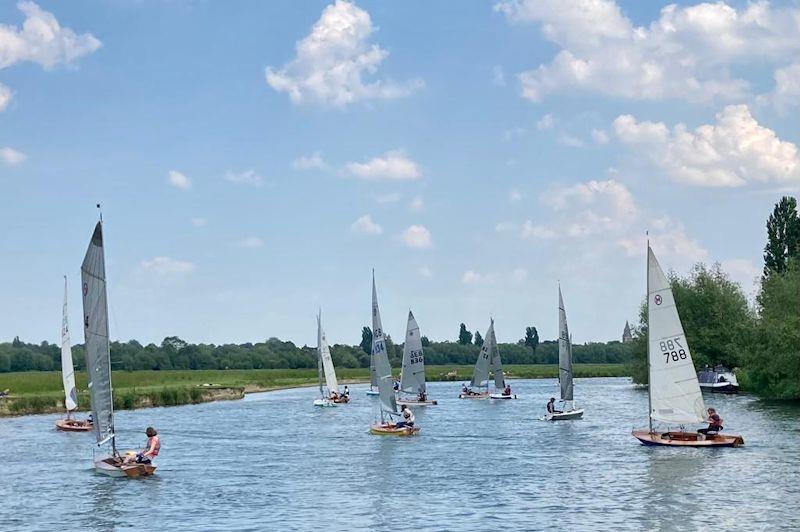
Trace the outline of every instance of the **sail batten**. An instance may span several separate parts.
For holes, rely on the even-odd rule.
[[[96,439],[99,445],[114,438],[113,419],[113,399],[112,394],[107,297],[102,230],[102,223],[98,221],[81,267],[86,364]]]
[[[397,406],[391,369],[386,348],[385,336],[382,327],[374,276],[373,274],[372,291],[372,326],[373,332],[371,356],[374,363],[375,371],[380,397],[381,409],[382,413],[397,414]]]
[[[405,392],[410,393],[421,394],[426,393],[426,386],[423,348],[418,325],[411,311],[409,311],[403,355],[400,389]]]
[[[670,424],[701,423],[704,419],[705,408],[691,354],[680,319],[670,285],[649,245],[648,247],[648,339],[650,414],[652,420]]]
[[[74,368],[71,349],[71,343],[69,330],[67,288],[67,280],[65,275],[64,282],[64,298],[62,310],[61,349],[62,378],[65,394],[65,407],[68,412],[77,409],[77,394],[74,373]]]
[[[559,285],[558,293],[559,297],[559,377],[561,400],[573,401],[573,372],[572,347],[568,327],[564,303],[561,290]]]

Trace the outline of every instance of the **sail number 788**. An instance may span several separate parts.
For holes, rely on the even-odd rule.
[[[665,357],[665,363],[668,364],[671,360],[674,362],[687,359],[687,354],[684,347],[681,344],[678,338],[670,339],[669,340],[661,341],[659,345],[662,353]]]

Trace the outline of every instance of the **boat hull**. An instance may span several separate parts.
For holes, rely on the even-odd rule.
[[[485,399],[489,398],[489,396],[488,392],[481,392],[483,393],[471,394],[459,394],[459,398],[462,399]]]
[[[578,419],[582,418],[584,411],[583,409],[577,409],[558,413],[547,414],[544,419],[548,421],[571,420]]]
[[[501,394],[491,394],[490,393],[489,398],[495,400],[502,400],[517,399],[517,396],[514,394],[507,395]]]
[[[134,478],[153,475],[157,468],[151,464],[136,464],[138,463],[125,464],[120,457],[110,457],[95,458],[94,467],[96,472],[107,476],[119,478]]]
[[[437,401],[433,400],[425,401],[410,400],[404,399],[397,399],[396,402],[398,405],[417,406],[427,406],[438,405]]]
[[[57,430],[61,431],[70,432],[87,432],[93,430],[93,424],[87,421],[81,421],[66,419],[61,419],[56,421],[55,425]]]
[[[715,393],[736,394],[739,392],[739,388],[738,384],[734,384],[729,382],[725,382],[721,383],[700,383],[701,390]]]
[[[317,407],[336,407],[339,405],[334,402],[328,399],[318,399],[314,400],[313,405]]]
[[[369,432],[374,435],[391,436],[410,436],[417,435],[421,431],[421,427],[403,427],[399,428],[392,424],[374,424],[370,426]]]
[[[684,447],[705,448],[728,447],[737,447],[744,444],[744,440],[740,435],[724,434],[720,433],[715,435],[705,436],[695,432],[652,432],[645,430],[639,431],[632,431],[632,435],[645,445],[652,446]]]

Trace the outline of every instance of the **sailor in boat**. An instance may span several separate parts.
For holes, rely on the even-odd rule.
[[[550,414],[563,413],[562,411],[558,410],[556,410],[555,405],[555,398],[553,397],[552,396],[546,406],[547,413]]]
[[[462,394],[465,395],[471,396],[475,395],[479,395],[479,393],[474,391],[470,388],[464,383],[462,386]]]
[[[349,399],[350,392],[348,386],[346,385],[345,384],[343,392],[343,396],[348,399]]]
[[[505,383],[505,387],[503,391],[502,395],[508,396],[512,395],[512,391],[510,385],[506,384]]]
[[[418,395],[418,402],[422,402],[423,403],[427,401],[427,396],[426,392],[422,391],[420,391]]]
[[[147,427],[145,432],[148,438],[145,448],[136,453],[135,457],[126,457],[124,461],[126,463],[130,463],[151,464],[154,459],[158,456],[160,449],[160,438],[156,430],[152,427]]]
[[[716,412],[715,408],[707,408],[709,427],[704,429],[699,429],[698,432],[707,436],[711,433],[711,435],[715,435],[723,429],[722,422],[722,418]]]
[[[403,418],[402,420],[396,423],[396,428],[401,428],[406,427],[413,428],[415,420],[415,416],[411,410],[408,406],[404,404],[401,411]]]

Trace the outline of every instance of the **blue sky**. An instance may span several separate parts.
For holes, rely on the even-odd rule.
[[[95,202],[104,204],[112,337],[157,342],[167,335],[211,343],[257,341],[272,336],[313,344],[316,308],[321,305],[329,340],[354,343],[370,318],[370,269],[375,267],[384,326],[394,338],[403,338],[407,309],[412,308],[424,334],[436,339],[455,339],[460,321],[483,333],[494,315],[500,342],[521,338],[525,325],[536,324],[543,339],[557,336],[557,283],[560,279],[574,341],[618,339],[626,319],[634,320],[644,291],[644,232],[649,229],[662,266],[685,273],[694,261],[719,262],[751,294],[761,266],[765,220],[778,197],[799,189],[800,6],[795,2],[660,5],[654,2],[509,1],[489,2],[248,2],[95,0],[80,2],[0,3],[0,231],[2,291],[0,295],[0,339],[57,340],[63,275],[68,274],[73,331],[80,330],[79,267],[96,218]]]

